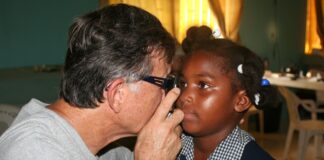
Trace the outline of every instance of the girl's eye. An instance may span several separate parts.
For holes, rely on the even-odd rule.
[[[180,89],[186,88],[187,86],[186,80],[185,82],[183,79],[181,79],[178,81],[178,85]]]
[[[202,89],[206,89],[210,87],[209,85],[204,82],[199,82],[198,85],[198,87]]]

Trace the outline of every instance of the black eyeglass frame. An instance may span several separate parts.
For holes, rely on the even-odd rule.
[[[167,92],[171,90],[173,88],[177,87],[177,77],[173,75],[168,75],[167,78],[158,77],[154,76],[147,76],[142,79],[144,81],[148,82],[157,86],[163,89]]]

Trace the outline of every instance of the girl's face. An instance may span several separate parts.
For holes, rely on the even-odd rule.
[[[234,118],[238,113],[234,110],[235,98],[235,93],[233,93],[230,79],[227,73],[222,72],[222,66],[224,63],[224,58],[218,57],[206,52],[198,52],[193,54],[188,58],[183,67],[181,82],[182,92],[177,102],[177,107],[185,113],[182,125],[183,129],[188,133],[194,136],[207,136],[213,134],[221,133],[233,126],[235,122]]]

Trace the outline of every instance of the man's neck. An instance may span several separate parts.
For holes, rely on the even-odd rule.
[[[94,155],[98,153],[101,149],[110,143],[118,139],[127,136],[124,134],[122,134],[122,131],[118,125],[114,124],[112,120],[107,117],[112,117],[104,110],[103,106],[99,106],[95,108],[80,108],[72,106],[63,100],[61,99],[52,104],[48,106],[48,108],[64,118],[64,119],[70,123],[72,127],[76,130],[82,139],[89,149]]]

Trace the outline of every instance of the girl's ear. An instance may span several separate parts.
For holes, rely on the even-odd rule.
[[[124,96],[123,85],[124,87],[125,81],[122,79],[120,78],[113,81],[114,82],[109,83],[105,89],[104,94],[104,98],[107,99],[110,107],[115,113],[119,113],[121,109],[121,104],[123,100]]]
[[[237,93],[237,97],[236,99],[234,108],[236,112],[243,112],[247,110],[251,105],[251,102],[247,95],[245,90],[241,90]]]

